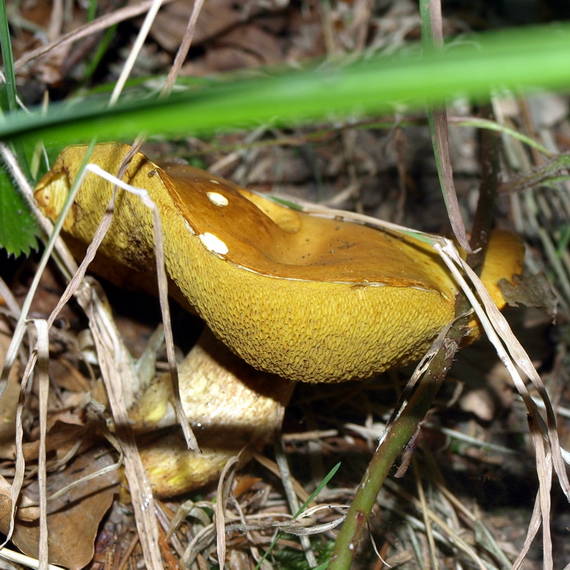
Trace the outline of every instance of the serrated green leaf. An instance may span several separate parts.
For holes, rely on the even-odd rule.
[[[37,225],[29,209],[21,195],[15,190],[8,174],[4,169],[0,169],[0,247],[4,248],[8,253],[13,255],[28,254],[37,244],[36,236],[37,232]]]

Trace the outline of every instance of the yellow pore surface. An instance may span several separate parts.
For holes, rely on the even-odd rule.
[[[226,345],[256,368],[299,381],[334,382],[367,377],[391,367],[420,357],[439,330],[453,318],[456,287],[437,256],[420,243],[408,238],[399,239],[381,231],[345,221],[320,218],[283,207],[203,171],[180,165],[159,167],[138,152],[122,180],[147,190],[162,216],[167,273],[187,301]],[[137,272],[147,273],[155,264],[151,213],[137,196],[119,191],[112,225],[101,247],[103,255]],[[110,199],[113,184],[88,173],[65,223],[66,233],[84,243],[89,243]],[[84,145],[65,148],[50,172],[39,182],[35,197],[46,214],[53,218],[59,212],[86,152]],[[130,147],[115,143],[97,145],[90,160],[115,175]],[[510,266],[501,261],[491,277],[510,277],[520,270],[520,244]]]

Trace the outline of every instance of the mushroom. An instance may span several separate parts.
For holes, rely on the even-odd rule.
[[[453,319],[457,287],[437,255],[425,244],[410,237],[398,237],[366,226],[337,219],[326,219],[285,207],[227,181],[187,165],[173,164],[157,165],[140,153],[135,154],[122,178],[131,185],[146,189],[160,212],[163,226],[165,261],[174,296],[197,311],[217,338],[255,369],[295,381],[314,382],[336,382],[369,377],[387,369],[420,358],[439,331]],[[124,192],[117,196],[114,219],[100,249],[99,271],[117,280],[117,264],[127,269],[128,277],[147,275],[155,263],[151,213],[136,195]],[[88,173],[63,226],[67,237],[77,250],[89,243],[112,195],[112,183]],[[39,182],[35,194],[38,204],[51,219],[59,214],[88,147],[71,145],[62,152],[49,173]],[[501,232],[492,235],[483,274],[499,306],[505,304],[495,282],[521,272],[523,249],[518,239]],[[131,147],[119,143],[97,144],[89,160],[115,174]]]
[[[294,380],[312,382],[335,382],[366,377],[418,358],[441,328],[453,318],[456,286],[437,256],[427,246],[412,238],[400,238],[354,223],[321,218],[287,208],[208,173],[185,165],[158,166],[138,152],[130,163],[124,178],[129,184],[147,189],[161,212],[165,236],[165,255],[167,271],[182,298],[204,319],[217,337],[253,367]],[[115,219],[101,247],[102,255],[143,274],[151,266],[154,252],[151,214],[136,195],[121,193],[116,206]],[[111,196],[112,184],[89,173],[64,227],[74,239],[88,244]],[[36,189],[36,200],[52,219],[60,210],[86,151],[86,146],[72,146],[65,149]],[[115,143],[97,145],[90,160],[115,173],[131,147]],[[489,254],[499,253],[502,276],[509,278],[521,270],[521,244],[510,242],[508,251],[497,252],[492,239]]]

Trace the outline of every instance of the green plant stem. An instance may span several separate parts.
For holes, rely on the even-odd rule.
[[[432,404],[447,374],[459,345],[465,323],[463,320],[456,322],[451,328],[409,401],[405,411],[393,422],[386,436],[378,447],[363,477],[336,541],[334,552],[328,570],[346,570],[351,568],[354,557],[358,551],[358,547],[366,532],[368,519],[372,508],[376,502],[377,496],[395,461],[411,440]]]
[[[17,109],[17,99],[16,82],[13,61],[13,57],[8,20],[8,17],[5,0],[0,0],[0,45],[2,56],[3,66],[3,70],[5,78],[6,94],[6,101],[8,110],[13,111]]]

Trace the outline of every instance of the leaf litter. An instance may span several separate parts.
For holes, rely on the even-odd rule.
[[[551,439],[555,437],[551,428],[548,424],[552,419],[552,414],[547,412],[547,417],[541,420],[537,417],[532,426],[533,433],[546,429],[548,440],[541,436],[534,437],[535,443],[539,449],[543,447],[541,468],[544,476],[549,480],[549,466],[553,460],[557,464],[554,468],[561,472],[561,467],[559,461],[556,457],[558,449],[556,442]],[[315,433],[314,439],[310,440],[305,449],[310,449],[312,445],[316,444],[319,449],[318,455],[322,459],[328,457],[332,450],[340,451],[344,450],[347,451],[350,445],[355,443],[354,437],[347,434],[342,425],[332,421],[333,426],[340,428],[340,432],[342,437],[335,440],[335,436],[321,436]],[[259,508],[280,509],[284,508],[283,500],[279,496],[279,492],[275,492],[275,487],[271,484],[268,488],[265,483],[255,482],[250,489],[254,489],[253,497],[247,491],[245,495],[250,503]],[[540,498],[537,502],[537,506],[533,515],[530,535],[537,530],[541,518],[544,520],[548,506],[548,500],[543,488]],[[528,368],[528,362],[520,352],[515,348],[517,346],[511,344],[510,350],[515,352],[515,366],[509,365],[513,371],[521,367],[521,363],[527,362],[527,364],[522,364],[525,373],[536,380],[535,375],[532,370]],[[364,402],[357,395],[354,402],[345,405],[349,411],[359,417],[362,417],[362,410],[368,409],[365,404],[359,411],[358,406]],[[346,390],[341,387],[336,387],[328,391],[334,400],[338,398],[346,403],[349,396]],[[325,17],[331,20],[326,22],[324,27],[328,29],[330,22],[334,22],[336,27],[338,23],[343,21],[343,15],[334,10],[329,10]],[[306,447],[301,444],[288,444],[286,447],[286,452],[296,454],[300,453],[305,454],[304,448]],[[205,524],[209,517],[208,508],[205,502],[201,506],[196,508],[201,509],[201,516],[202,524]],[[325,489],[321,496],[322,501],[330,500],[334,496],[334,490]],[[255,533],[256,531],[252,530],[252,536],[257,545],[264,545],[264,536]],[[402,545],[407,543],[402,541],[403,535],[397,531],[392,533],[395,543]],[[445,530],[442,535],[438,530],[433,535],[443,544],[450,543],[445,536]],[[305,397],[313,400],[319,402],[322,396],[315,394],[311,395],[309,390],[303,390]],[[342,45],[342,32],[337,39],[333,39],[329,38],[329,48],[336,44],[338,50],[338,44]],[[370,386],[364,389],[363,394],[369,393],[371,396],[383,389]],[[207,550],[202,550],[196,554],[197,559],[202,558],[202,566],[203,568],[208,556],[204,557],[200,552],[207,552]],[[420,521],[411,523],[416,529],[425,529],[425,526]],[[270,149],[262,147],[260,154],[271,157],[271,153]],[[342,499],[344,504],[346,504],[347,497],[350,497],[351,491],[346,489]],[[390,501],[390,497],[380,497],[380,501],[385,507]],[[414,540],[424,540],[421,534],[415,539],[408,538],[408,544],[415,545]],[[383,25],[390,21],[394,14],[388,14],[383,21]],[[231,551],[233,536],[231,533],[231,527],[226,526],[226,530],[230,530],[230,541],[229,545]],[[461,509],[458,505],[463,505],[463,501],[459,500],[456,504],[456,508],[460,513]],[[252,550],[251,555],[255,560],[259,560],[259,556]],[[7,400],[14,400],[14,394],[8,393]],[[169,529],[171,536],[176,536],[177,530]],[[327,426],[331,425],[330,420],[325,420],[322,425]],[[501,328],[499,337],[504,338],[505,331]],[[318,473],[319,469],[317,465],[313,465],[314,473]],[[17,373],[16,368],[13,368],[12,375],[15,377]],[[376,409],[384,409],[382,403],[379,408],[375,402]],[[49,523],[49,495],[48,498],[48,525]],[[37,503],[38,498],[31,499],[32,503]],[[241,157],[248,156],[247,152],[241,153]],[[491,321],[495,322],[496,315],[492,315]],[[231,520],[227,520],[225,524],[232,525]],[[247,176],[248,169],[247,166],[244,170],[245,175]],[[541,388],[539,383],[538,390],[538,394],[541,394]],[[406,516],[404,511],[400,509],[402,516]],[[245,517],[249,519],[252,516],[248,513]],[[380,551],[383,551],[384,545],[380,545]],[[208,540],[203,545],[207,549]],[[257,497],[260,493],[264,496],[261,498]],[[461,263],[456,258],[454,263]],[[24,453],[25,445],[20,452]],[[521,389],[525,383],[521,381]],[[342,493],[342,485],[338,488]],[[531,542],[527,540],[525,547]],[[357,445],[362,445],[362,439]],[[553,450],[555,456],[550,456]],[[51,475],[48,478],[48,488]],[[236,164],[240,164],[239,157]],[[126,352],[124,357],[128,360]],[[271,528],[271,523],[266,528]],[[445,528],[440,525],[440,530]],[[453,257],[454,253],[448,253]],[[548,412],[548,404],[545,405]],[[292,427],[296,427],[293,421]],[[540,456],[537,456],[538,460],[541,460]],[[54,430],[53,435],[58,432]],[[269,515],[268,520],[272,521]],[[13,409],[13,405],[8,407]],[[366,449],[365,442],[363,448]],[[61,486],[65,489],[65,484]],[[464,512],[463,517],[467,517]],[[391,492],[388,488],[387,493]],[[48,430],[48,436],[51,434]],[[31,507],[32,510],[37,507]],[[268,164],[272,164],[270,160]],[[423,453],[427,453],[424,449]],[[443,489],[447,489],[444,485]],[[24,337],[24,332],[21,336]],[[338,29],[342,29],[342,26]]]

